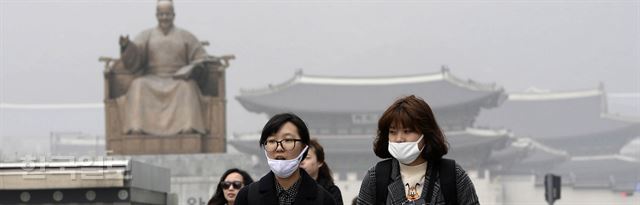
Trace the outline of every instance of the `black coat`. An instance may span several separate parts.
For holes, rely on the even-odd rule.
[[[332,205],[336,204],[331,194],[315,182],[315,180],[308,175],[303,169],[299,169],[301,178],[301,183],[298,190],[294,204],[298,205],[315,204]],[[252,200],[249,197],[249,192],[257,186],[259,197],[259,204],[271,204],[276,205],[279,203],[275,186],[275,175],[270,171],[267,175],[263,176],[260,180],[242,188],[239,192],[236,198],[235,204],[242,205],[246,205],[250,204]]]
[[[343,205],[343,201],[340,189],[334,184],[333,183],[329,183],[329,181],[325,179],[318,179],[317,182],[320,185],[332,195],[335,200],[337,205]]]

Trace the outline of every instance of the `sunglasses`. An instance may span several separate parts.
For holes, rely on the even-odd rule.
[[[243,183],[239,181],[224,181],[220,183],[223,189],[229,189],[232,185],[235,189],[239,189],[243,187]]]

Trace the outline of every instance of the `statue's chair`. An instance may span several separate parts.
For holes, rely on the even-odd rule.
[[[100,57],[99,61],[105,63],[104,78],[104,96],[106,123],[106,139],[107,153],[111,155],[154,154],[204,153],[212,153],[225,152],[226,118],[225,70],[229,65],[229,60],[235,59],[233,55],[219,57],[211,56],[202,64],[193,70],[189,78],[196,81],[202,96],[203,113],[202,113],[205,124],[206,134],[177,134],[173,136],[157,136],[146,134],[123,134],[121,119],[119,115],[121,107],[116,103],[116,99],[126,94],[131,82],[140,75],[132,72],[124,68],[124,64],[118,59],[106,57]],[[202,45],[209,45],[206,41]]]

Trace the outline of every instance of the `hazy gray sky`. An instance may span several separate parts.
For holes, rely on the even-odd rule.
[[[602,81],[609,92],[640,92],[640,1],[441,1],[234,1],[176,0],[176,25],[192,32],[201,40],[212,42],[207,50],[211,54],[235,54],[237,58],[227,72],[228,133],[259,130],[267,118],[246,112],[235,99],[241,88],[258,88],[282,82],[292,77],[296,69],[302,68],[306,74],[338,76],[369,76],[402,75],[438,72],[442,64],[447,64],[454,75],[482,82],[494,82],[510,91],[520,91],[532,87],[557,91],[595,88]],[[103,65],[97,61],[99,56],[118,57],[118,36],[125,33],[134,36],[143,29],[155,26],[155,0],[143,1],[58,1],[0,0],[0,103],[98,103],[103,101]],[[20,124],[13,119],[26,111],[0,110],[0,136],[16,130]],[[94,125],[71,130],[103,133],[102,109],[82,116],[96,116]],[[27,132],[36,135],[50,131],[45,119],[41,126],[29,126]]]

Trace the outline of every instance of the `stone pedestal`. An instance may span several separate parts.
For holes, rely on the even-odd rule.
[[[163,154],[197,153],[202,152],[202,135],[192,134],[190,135],[186,135],[166,137],[161,136],[141,135],[128,135],[124,138],[115,140],[109,140],[109,146],[117,149],[112,150],[118,153],[135,154],[146,154],[150,153]]]

